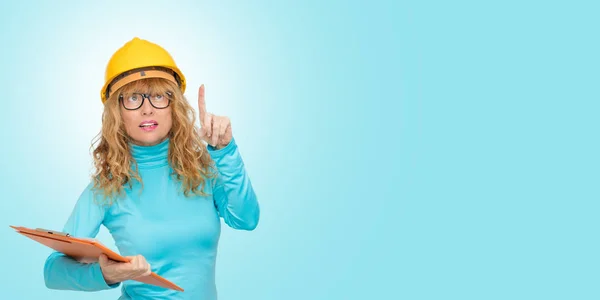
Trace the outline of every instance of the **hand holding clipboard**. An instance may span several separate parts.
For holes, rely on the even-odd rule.
[[[68,234],[44,229],[32,229],[23,227],[9,226],[19,233],[31,239],[82,262],[96,262],[102,254],[111,260],[118,262],[130,262],[132,258],[126,258],[111,250],[95,239],[73,237]],[[173,283],[153,272],[150,275],[138,277],[132,280],[175,290],[183,292],[183,289]]]

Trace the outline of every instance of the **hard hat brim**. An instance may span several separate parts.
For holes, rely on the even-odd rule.
[[[185,91],[185,79],[179,70],[171,67],[152,66],[154,67],[145,67],[132,70],[120,74],[106,82],[102,89],[101,96],[103,103],[107,101],[110,96],[116,91],[127,84],[138,80],[150,78],[162,78],[173,82],[179,86],[183,94]]]

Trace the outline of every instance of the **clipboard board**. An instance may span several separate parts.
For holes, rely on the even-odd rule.
[[[17,226],[9,226],[19,233],[31,239],[49,247],[55,250],[71,257],[79,261],[92,262],[96,262],[101,254],[105,254],[111,260],[119,262],[130,262],[128,259],[111,250],[95,239],[87,238],[79,238],[71,236],[67,233],[58,232],[39,228],[33,229]],[[183,292],[182,288],[153,272],[150,275],[139,277],[133,280]]]

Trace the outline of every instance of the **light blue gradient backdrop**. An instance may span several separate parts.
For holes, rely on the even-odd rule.
[[[100,127],[101,103],[99,97],[106,62],[117,48],[136,35],[167,47],[189,80],[186,95],[195,107],[197,87],[204,82],[209,112],[230,116],[236,138],[261,204],[263,219],[255,232],[223,231],[217,265],[217,286],[222,299],[599,299],[598,220],[598,108],[598,6],[592,1],[462,1],[332,1],[260,2],[74,1],[3,1],[0,7],[2,84],[0,214],[1,299],[116,299],[119,290],[87,294],[48,290],[43,283],[42,267],[50,250],[13,232],[7,225],[61,229],[92,170],[89,146]],[[110,235],[103,229],[98,238],[115,249]]]

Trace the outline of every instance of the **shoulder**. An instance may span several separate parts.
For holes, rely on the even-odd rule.
[[[102,188],[95,186],[95,181],[93,177],[81,191],[78,198],[78,202],[83,205],[87,205],[91,207],[95,207],[96,209],[103,210],[107,208],[111,203],[111,198],[106,196]]]

